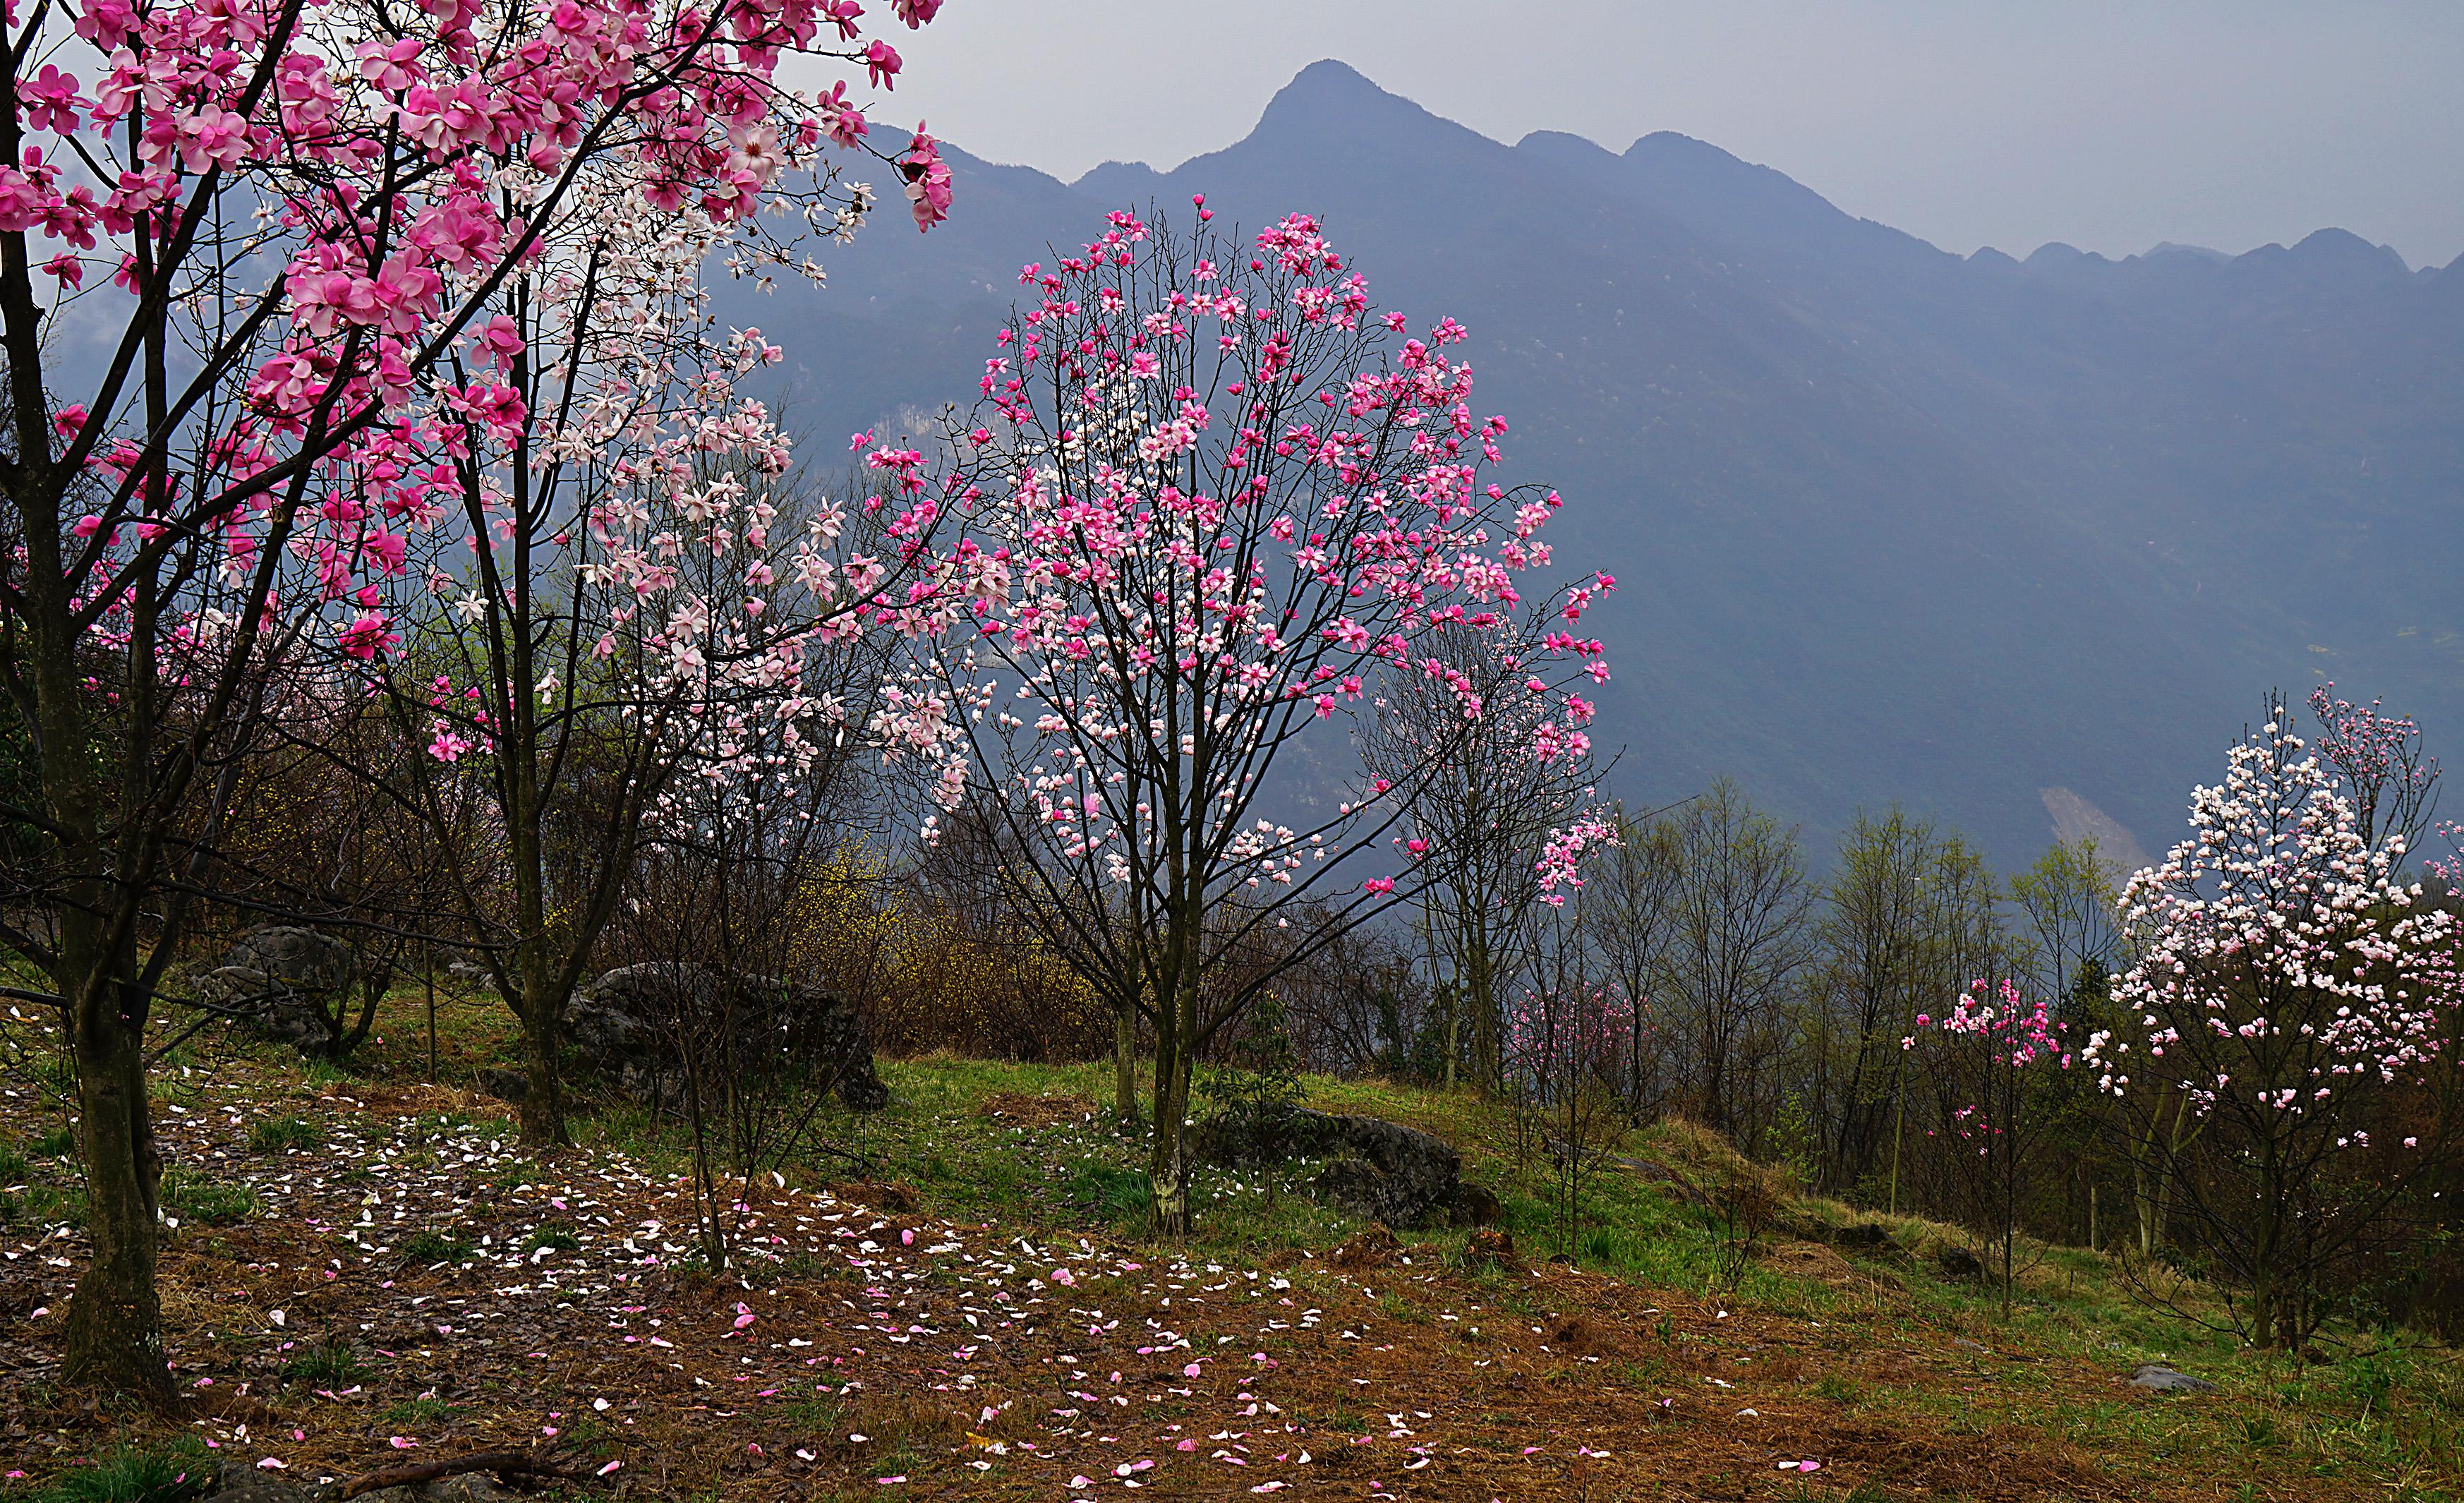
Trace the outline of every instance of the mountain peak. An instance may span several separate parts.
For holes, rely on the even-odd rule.
[[[1369,115],[1424,117],[1429,113],[1411,101],[1387,91],[1348,64],[1329,57],[1307,66],[1274,95],[1262,116],[1261,128],[1345,129]]]
[[[1290,98],[1306,99],[1383,97],[1387,93],[1348,63],[1334,58],[1323,58],[1303,68],[1275,97],[1277,103]]]

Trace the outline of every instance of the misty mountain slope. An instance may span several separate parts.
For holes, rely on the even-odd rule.
[[[2189,783],[2216,776],[2223,747],[2270,681],[2299,691],[2321,673],[2421,714],[2436,733],[2464,722],[2464,265],[2420,274],[2341,231],[2236,258],[2180,249],[2117,262],[2062,249],[1961,257],[1842,211],[1781,174],[1678,135],[1649,135],[1622,153],[1547,132],[1509,147],[1434,116],[1335,63],[1315,64],[1283,89],[1245,140],[1168,171],[1110,163],[1072,184],[952,153],[959,211],[923,238],[889,215],[831,258],[827,291],[728,292],[723,316],[764,322],[790,350],[790,417],[828,442],[901,409],[969,401],[1022,265],[1094,235],[1111,207],[1185,209],[1190,193],[1251,229],[1294,208],[1320,214],[1384,306],[1468,324],[1478,409],[1508,415],[1513,468],[1568,495],[1555,538],[1561,565],[1611,570],[1623,586],[1595,619],[1619,672],[1603,699],[1602,740],[1628,746],[1619,789],[1663,800],[1728,772],[1823,842],[1858,809],[1896,800],[1970,829],[2003,861],[2026,860],[2052,833],[2042,788],[2074,788],[2155,850],[2170,843]]]

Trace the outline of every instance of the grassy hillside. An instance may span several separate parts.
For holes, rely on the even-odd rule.
[[[187,1422],[130,1420],[52,1387],[77,1191],[55,1118],[21,1083],[0,1100],[0,1445],[11,1497],[121,1498],[222,1466],[303,1485],[478,1449],[549,1445],[574,1493],[678,1497],[1056,1498],[1152,1488],[1170,1497],[1848,1499],[2435,1499],[2464,1495],[2463,1394],[2446,1352],[2393,1337],[2343,1332],[2337,1359],[2313,1365],[2252,1355],[2131,1299],[2103,1257],[2043,1249],[2008,1320],[1985,1288],[1944,1276],[1932,1254],[1959,1234],[1914,1219],[1888,1224],[1897,1250],[1864,1256],[1827,1240],[1846,1207],[1788,1200],[1732,1279],[1720,1219],[1685,1188],[1722,1178],[1726,1146],[1683,1123],[1639,1132],[1599,1177],[1562,1262],[1543,1156],[1517,1157],[1507,1124],[1474,1099],[1359,1082],[1308,1081],[1314,1104],[1409,1121],[1463,1147],[1468,1177],[1498,1192],[1514,1253],[1488,1259],[1463,1229],[1383,1236],[1310,1201],[1302,1165],[1275,1175],[1203,1174],[1200,1236],[1175,1248],[1142,1234],[1140,1147],[1092,1116],[1107,1072],[934,1058],[886,1063],[891,1109],[825,1122],[829,1147],[754,1187],[738,1215],[748,1254],[721,1272],[695,1258],[682,1144],[632,1101],[593,1101],[574,1150],[536,1159],[517,1149],[506,1107],[464,1088],[512,1043],[490,1008],[450,1006],[432,1085],[416,1004],[398,1001],[352,1073],[309,1067],[250,1043],[186,1045],[159,1085],[173,1153],[165,1289]],[[2149,1395],[2124,1381],[2143,1361],[2165,1361],[2218,1383],[2215,1393]]]

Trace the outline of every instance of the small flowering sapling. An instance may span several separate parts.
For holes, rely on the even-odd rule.
[[[955,435],[954,493],[967,524],[954,562],[977,594],[974,624],[922,661],[885,722],[884,739],[944,759],[944,807],[971,803],[1007,824],[1021,907],[1106,1005],[1152,1018],[1157,1042],[1152,1181],[1157,1227],[1171,1235],[1189,1227],[1183,1128],[1193,1061],[1280,974],[1375,914],[1418,895],[1433,870],[1424,841],[1400,831],[1435,763],[1393,778],[1360,769],[1348,745],[1381,676],[1409,670],[1451,682],[1440,645],[1502,630],[1549,551],[1539,537],[1557,497],[1490,481],[1506,423],[1472,414],[1469,369],[1446,353],[1464,332],[1449,320],[1414,338],[1403,316],[1373,310],[1363,282],[1305,215],[1288,216],[1247,242],[1205,224],[1177,234],[1118,212],[1094,243],[1021,274],[1035,297],[999,335],[975,425]],[[1607,677],[1598,644],[1573,634],[1604,577],[1553,596],[1556,629],[1525,664],[1551,705],[1531,735],[1552,756],[1574,756],[1593,706],[1576,688]],[[1551,886],[1571,881],[1583,836],[1572,833],[1537,854]],[[1464,726],[1479,715],[1467,684],[1455,702]]]
[[[571,0],[546,7],[481,0],[303,5],[257,0],[72,0],[10,10],[0,82],[0,343],[8,390],[0,466],[12,534],[1,596],[0,670],[40,761],[42,869],[5,941],[54,980],[77,1060],[92,1255],[69,1308],[66,1376],[162,1401],[169,1395],[153,1279],[160,1166],[143,1079],[148,1009],[185,921],[196,851],[170,849],[180,820],[213,829],[219,769],[236,764],[254,730],[253,687],[303,638],[364,664],[391,651],[399,630],[385,596],[409,538],[436,517],[425,476],[458,465],[471,424],[501,435],[527,414],[505,363],[522,359],[527,268],[583,263],[611,204],[633,197],[657,216],[692,208],[758,240],[757,210],[792,199],[832,228],[861,209],[864,193],[782,190],[780,169],[831,143],[860,149],[864,122],[844,97],[799,99],[777,76],[791,54],[839,58],[887,88],[900,62],[887,42],[858,46],[858,6],[841,0]],[[920,225],[942,208],[947,187],[928,138],[896,163]]]
[[[2283,701],[2271,696],[2267,720],[2232,750],[2224,783],[2193,792],[2190,837],[2131,880],[2123,897],[2125,948],[2137,961],[2113,982],[2119,1027],[2093,1034],[2079,1054],[2160,1153],[2169,1192],[2194,1225],[2214,1266],[2243,1286],[2232,1308],[2237,1329],[2255,1344],[2299,1348],[2326,1315],[2342,1267],[2368,1247],[2414,1177],[2445,1151],[2452,1126],[2445,1090],[2423,1089],[2441,1058],[2456,1003],[2455,922],[2398,878],[2400,837],[2370,847],[2357,802],[2292,730]],[[2192,1126],[2185,1132],[2156,1130],[2168,1111]]]
[[[1559,1253],[1573,1254],[1580,1238],[1587,1183],[1625,1138],[1633,1123],[1618,1086],[1631,1047],[1632,1008],[1602,977],[1601,955],[1589,910],[1580,902],[1539,906],[1526,917],[1524,989],[1505,1006],[1505,1088],[1514,1115],[1519,1155],[1536,1131],[1551,1164],[1553,1227]]]
[[[1947,1092],[1947,1116],[1939,1129],[1952,1187],[1968,1225],[1985,1245],[1985,1267],[1999,1285],[2004,1315],[2009,1315],[2015,1282],[2020,1218],[2051,1117],[2043,1075],[2074,1065],[2067,1025],[2054,1020],[2043,999],[2028,1000],[2007,977],[1995,984],[1979,979],[1941,1017],[1918,1014],[1916,1028],[1932,1033],[1932,1072]],[[1915,1050],[1919,1035],[1903,1038],[1903,1050]]]

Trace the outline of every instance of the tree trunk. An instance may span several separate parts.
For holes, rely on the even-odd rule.
[[[525,1090],[518,1115],[521,1142],[531,1146],[562,1146],[569,1142],[562,1116],[559,1058],[562,999],[546,996],[550,984],[542,974],[535,983],[525,977],[525,997],[517,1014],[522,1025]]]
[[[69,1300],[64,1375],[70,1381],[123,1394],[161,1408],[173,1404],[156,1282],[161,1161],[144,1084],[143,1039],[122,1011],[119,984],[92,975],[72,995],[81,1117],[77,1128],[88,1194],[89,1262]]]
[[[1188,1192],[1191,1166],[1186,1146],[1186,1119],[1197,1042],[1198,991],[1195,975],[1167,986],[1157,1026],[1153,1135],[1149,1175],[1155,1233],[1173,1239],[1186,1238],[1193,1227]]]
[[[1116,1116],[1123,1127],[1133,1127],[1138,1122],[1136,1029],[1137,1014],[1133,1007],[1124,1005],[1117,1007],[1114,1049]]]
[[[1478,1091],[1485,1097],[1493,1097],[1503,1082],[1502,1054],[1491,959],[1484,923],[1478,918],[1471,920],[1467,959],[1466,1001],[1473,1009],[1474,1070]]]
[[[1190,1080],[1190,1057],[1177,1043],[1159,1048],[1155,1096],[1155,1116],[1149,1172],[1155,1234],[1176,1240],[1188,1236],[1193,1227],[1188,1194],[1190,1165],[1187,1158],[1185,1122]]]

